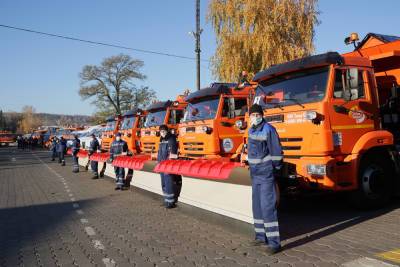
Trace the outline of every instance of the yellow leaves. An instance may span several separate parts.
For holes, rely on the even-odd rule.
[[[317,0],[211,0],[209,6],[208,19],[212,24],[217,37],[217,50],[212,60],[213,74],[222,81],[235,81],[242,70],[248,70],[250,77],[259,71],[273,65],[309,55],[313,52],[314,25],[318,23],[316,7]]]

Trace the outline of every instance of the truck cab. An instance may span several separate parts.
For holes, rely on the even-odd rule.
[[[226,159],[228,162],[242,142],[245,127],[244,118],[248,105],[247,99],[252,86],[250,85],[239,88],[236,84],[228,83],[214,83],[208,87],[190,94],[186,98],[188,105],[186,108],[183,120],[179,125],[179,139],[180,149],[179,156],[183,158],[198,159],[202,158],[213,159]]]
[[[147,114],[144,126],[141,130],[141,139],[140,137],[141,150],[144,154],[153,155],[158,152],[159,134],[159,126],[163,125],[163,124],[167,125],[170,130],[172,134],[178,135],[178,125],[182,118],[183,118],[184,110],[187,104],[185,101],[185,95],[179,95],[175,101],[167,101],[154,103],[147,108]]]
[[[101,141],[101,147],[102,151],[109,151],[110,149],[111,144],[114,140],[115,139],[115,135],[118,131],[121,118],[121,116],[111,116],[106,119],[106,124],[105,129],[102,134]]]
[[[119,132],[122,134],[121,139],[127,142],[130,153],[134,154],[138,154],[141,152],[140,147],[140,134],[141,134],[140,130],[144,125],[145,120],[146,116],[146,112],[140,109],[134,109],[127,112],[122,115],[122,119],[120,122]]]

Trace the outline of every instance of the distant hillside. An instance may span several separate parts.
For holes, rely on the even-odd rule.
[[[84,115],[66,115],[60,114],[38,113],[33,114],[38,119],[39,125],[44,126],[82,126],[92,124],[94,120],[93,117]],[[3,112],[2,113],[0,109],[0,130],[8,130],[14,132],[19,132],[19,125],[23,117],[23,113],[13,112]]]
[[[57,114],[39,113],[34,114],[37,116],[42,123],[42,125],[73,125],[85,125],[91,123],[93,119],[93,117],[84,115],[67,115]]]

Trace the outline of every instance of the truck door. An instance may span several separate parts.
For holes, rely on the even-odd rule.
[[[355,144],[362,135],[370,131],[374,130],[374,121],[371,116],[376,110],[373,100],[372,88],[368,78],[368,70],[361,68],[347,68],[339,68],[334,70],[333,85],[331,96],[331,105],[328,106],[330,117],[331,128],[333,132],[333,140],[335,152],[341,154],[350,154]]]
[[[221,127],[219,127],[219,136],[222,150],[226,153],[234,153],[239,145],[242,143],[243,138],[243,134],[234,126],[237,119],[243,118],[246,111],[247,103],[247,98],[223,97],[223,105],[221,121]]]

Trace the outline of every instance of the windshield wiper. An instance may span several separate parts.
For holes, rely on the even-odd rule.
[[[282,110],[284,110],[283,106],[281,104],[277,103],[264,103],[268,105],[273,105],[273,108],[278,108]]]
[[[286,100],[294,102],[295,103],[303,108],[305,108],[305,106],[301,104],[299,100],[294,98],[286,98],[282,100],[284,101],[288,101]]]

